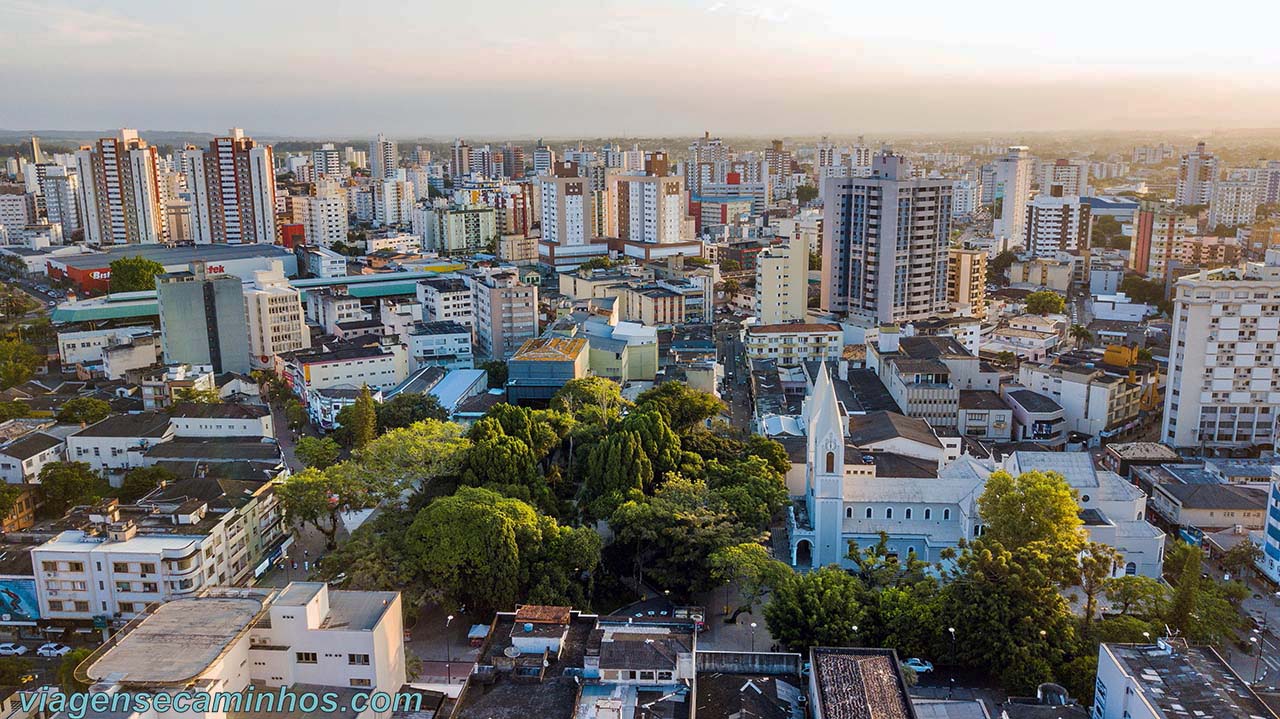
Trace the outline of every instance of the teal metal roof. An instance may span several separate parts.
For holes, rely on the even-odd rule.
[[[66,303],[55,308],[51,316],[52,323],[67,323],[114,319],[126,319],[158,316],[158,301],[153,299],[122,302],[96,303],[78,306],[80,303]]]

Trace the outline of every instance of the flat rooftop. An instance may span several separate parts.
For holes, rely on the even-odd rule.
[[[1158,646],[1103,644],[1104,651],[1109,652],[1134,682],[1145,701],[1169,717],[1201,717],[1216,719],[1273,719],[1277,716],[1228,665],[1212,648],[1174,644],[1171,651]]]
[[[80,670],[94,681],[113,679],[132,685],[180,685],[195,679],[212,665],[249,627],[263,609],[266,596],[215,596],[180,599],[164,603],[123,636],[115,646],[111,647]]]

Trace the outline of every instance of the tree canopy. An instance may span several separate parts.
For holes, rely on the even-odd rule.
[[[153,490],[162,482],[172,482],[178,479],[177,475],[163,466],[156,465],[145,467],[136,467],[129,470],[125,475],[118,493],[119,499],[123,502],[134,502]]]
[[[34,375],[36,369],[40,363],[40,359],[34,347],[18,339],[0,339],[0,389],[6,389],[30,380]]]
[[[639,412],[654,410],[662,414],[667,423],[676,431],[683,431],[718,415],[724,408],[723,403],[712,394],[695,389],[682,382],[668,381],[641,393],[637,398],[636,407]]]
[[[42,468],[39,475],[40,487],[44,497],[44,511],[50,516],[60,516],[72,506],[91,503],[108,494],[109,486],[86,462],[51,462]]]
[[[1049,290],[1042,290],[1028,294],[1025,299],[1025,305],[1028,313],[1041,315],[1060,314],[1065,310],[1065,299],[1057,293]]]
[[[319,438],[310,436],[304,436],[298,439],[294,449],[294,455],[308,467],[323,470],[337,463],[342,450],[335,440],[330,437]]]
[[[57,414],[57,420],[62,423],[79,424],[92,424],[101,421],[110,415],[111,407],[109,403],[100,399],[85,397],[78,397],[65,402]]]
[[[449,421],[449,412],[441,405],[436,395],[421,393],[402,393],[376,407],[377,426],[380,433],[394,429],[408,426],[424,420]]]
[[[109,288],[112,293],[143,291],[155,289],[155,276],[165,273],[164,266],[157,262],[140,256],[118,258],[110,263],[110,271]]]

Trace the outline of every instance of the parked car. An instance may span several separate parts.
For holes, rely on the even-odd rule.
[[[0,656],[20,656],[25,654],[29,651],[27,647],[12,643],[0,643]]]
[[[902,665],[913,670],[918,674],[931,672],[933,671],[933,667],[932,663],[918,658],[908,658]]]
[[[43,657],[60,657],[65,655],[71,651],[71,647],[62,644],[50,642],[40,646],[36,651],[37,655]]]

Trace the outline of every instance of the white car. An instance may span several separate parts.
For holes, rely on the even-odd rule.
[[[56,643],[46,643],[36,650],[37,655],[43,657],[60,657],[65,655],[71,651],[71,647]]]
[[[902,665],[913,670],[918,674],[931,672],[933,671],[933,667],[932,663],[918,658],[908,658]]]
[[[29,651],[27,647],[12,643],[0,643],[0,656],[18,656],[26,654]]]

